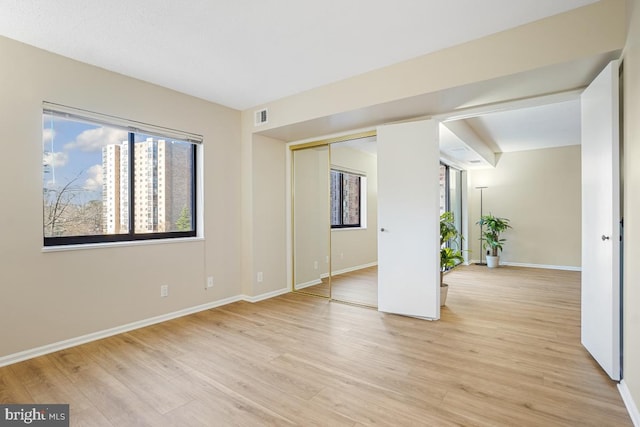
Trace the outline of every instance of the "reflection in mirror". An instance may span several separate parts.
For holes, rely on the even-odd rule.
[[[329,255],[330,224],[329,217],[329,150],[327,145],[296,150],[292,152],[293,164],[293,203],[293,226],[294,290],[330,298]]]
[[[377,161],[375,137],[370,137],[330,144],[331,172],[330,192],[331,228],[331,264],[332,268],[331,283],[332,299],[352,303],[377,307]]]

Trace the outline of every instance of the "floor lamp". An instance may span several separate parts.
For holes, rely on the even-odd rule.
[[[482,224],[480,224],[480,262],[476,263],[476,265],[486,265],[486,264],[483,260],[483,247],[482,228]],[[483,213],[483,190],[487,188],[489,188],[485,186],[477,186],[479,187],[475,187],[475,188],[480,190],[480,215],[482,219]]]

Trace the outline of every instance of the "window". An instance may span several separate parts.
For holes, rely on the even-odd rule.
[[[440,198],[440,215],[449,210],[449,198],[450,194],[448,190],[449,186],[449,166],[444,164],[440,163],[439,168],[439,176]]]
[[[460,183],[462,178],[461,171],[442,163],[440,165],[440,214],[450,210],[454,215],[456,228],[461,231],[462,221],[462,213],[461,200],[462,196]],[[461,246],[461,241],[458,242],[460,248]]]
[[[331,228],[348,228],[361,227],[361,216],[362,212],[361,205],[361,194],[363,177],[359,175],[337,170],[331,170],[331,197]]]
[[[197,140],[193,140],[186,134],[181,138],[159,132],[151,126],[144,131],[129,127],[120,119],[99,116],[92,113],[89,118],[67,112],[49,109],[45,107],[43,114],[43,229],[45,246],[184,237],[196,236],[196,170]]]

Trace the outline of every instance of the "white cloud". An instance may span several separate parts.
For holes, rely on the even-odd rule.
[[[66,165],[68,161],[68,154],[63,152],[44,152],[43,155],[43,166],[61,167]]]
[[[123,130],[111,128],[100,127],[83,131],[74,141],[64,145],[65,150],[69,150],[78,149],[82,151],[89,152],[97,151],[101,150],[104,146],[112,144],[119,144],[128,139],[128,132]]]
[[[51,128],[46,128],[44,129],[43,130],[43,144],[48,144],[52,142],[54,135],[55,137],[55,130]]]
[[[94,191],[101,190],[103,183],[103,174],[102,165],[98,164],[90,167],[87,171],[88,178],[85,181],[83,188],[90,191]]]

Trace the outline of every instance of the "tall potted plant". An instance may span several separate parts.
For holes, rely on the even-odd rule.
[[[490,255],[487,255],[487,265],[490,269],[499,266],[499,252],[503,250],[503,245],[506,240],[507,239],[501,238],[501,233],[507,229],[512,228],[509,224],[510,219],[504,218],[496,217],[491,214],[482,216],[477,223],[482,227],[482,232],[483,248],[489,250]]]
[[[440,292],[440,305],[445,306],[448,289],[448,285],[444,283],[444,273],[449,270],[455,267],[464,261],[461,250],[456,247],[462,238],[455,225],[454,216],[452,212],[443,212],[440,217]]]

